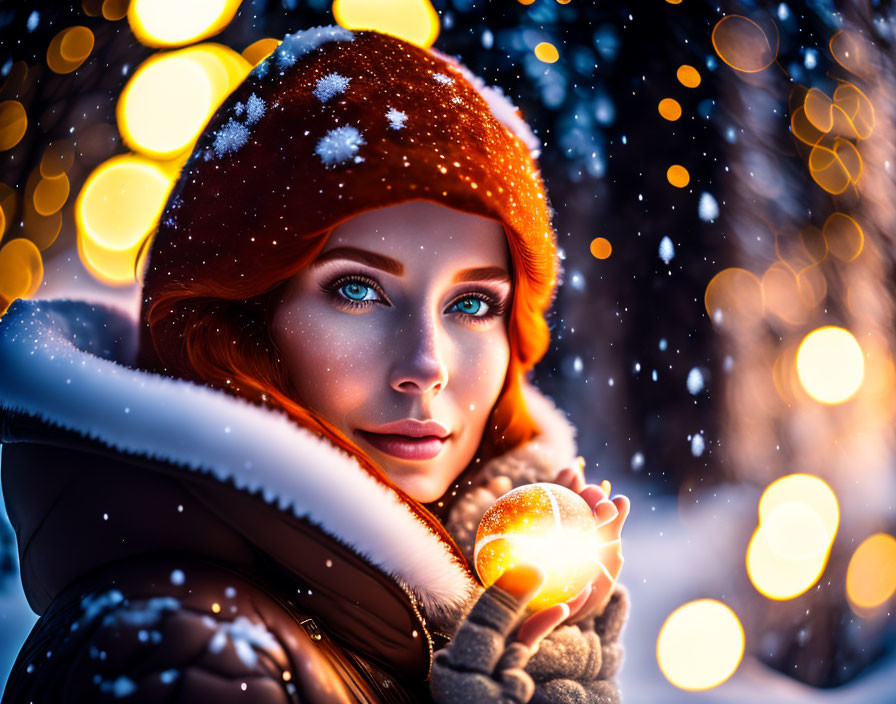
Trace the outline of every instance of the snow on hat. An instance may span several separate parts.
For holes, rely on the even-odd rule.
[[[453,58],[374,31],[353,31],[329,25],[287,35],[281,45],[252,71],[211,119],[184,169],[162,216],[150,252],[143,285],[143,347],[151,342],[165,368],[189,369],[182,348],[183,320],[176,306],[203,296],[242,299],[260,294],[247,283],[247,271],[268,271],[286,278],[299,269],[293,254],[301,240],[322,236],[336,225],[362,212],[421,198],[503,222],[515,266],[526,251],[527,271],[516,271],[516,281],[526,287],[525,304],[540,322],[553,297],[559,272],[551,208],[534,158],[540,145],[517,111],[499,91],[488,87]],[[536,344],[511,323],[511,342],[524,369],[531,367],[546,351],[545,333]],[[165,302],[152,316],[151,329],[146,326],[154,302]]]

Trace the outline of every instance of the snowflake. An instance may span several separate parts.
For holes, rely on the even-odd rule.
[[[449,85],[454,83],[454,79],[442,73],[435,73],[433,76],[434,80],[444,85]]]
[[[671,240],[668,236],[664,236],[660,243],[658,252],[659,256],[663,261],[667,265],[675,255],[675,251],[674,246]]]
[[[264,78],[267,74],[269,70],[269,60],[265,59],[258,64],[253,71],[254,76],[259,79]]]
[[[251,125],[258,121],[263,115],[265,111],[265,102],[254,93],[248,98],[246,105],[246,124]]]
[[[241,102],[237,102],[233,107],[233,111],[236,116],[241,116],[245,109],[245,105]]]
[[[686,384],[688,390],[691,394],[696,396],[698,394],[704,389],[705,385],[704,377],[701,371],[697,367],[693,367],[690,371],[687,377]]]
[[[222,157],[226,154],[237,151],[240,148],[245,145],[249,137],[249,131],[246,126],[231,119],[222,128],[217,131],[213,146],[217,156]]]
[[[389,120],[391,128],[397,130],[404,128],[406,124],[404,124],[408,117],[406,113],[390,107],[389,111],[386,114],[386,118]]]
[[[208,643],[207,648],[211,653],[220,653],[230,640],[237,655],[246,667],[254,667],[258,659],[255,649],[263,649],[272,650],[278,647],[278,642],[262,623],[254,623],[244,616],[238,616],[232,623],[219,623],[212,621],[212,625],[218,630]]]
[[[703,454],[705,447],[705,442],[702,434],[694,434],[691,440],[691,452],[694,457],[699,457]]]
[[[344,28],[334,25],[313,27],[293,34],[287,34],[275,53],[278,67],[284,69],[294,64],[298,58],[316,49],[325,43],[332,41],[351,41],[355,38],[352,32]]]
[[[324,76],[317,81],[314,91],[314,95],[324,104],[331,98],[338,94],[345,92],[351,79],[343,76],[337,73],[331,73]]]
[[[355,155],[358,150],[359,146],[366,143],[361,134],[356,128],[346,125],[329,131],[318,143],[314,151],[319,156],[326,167],[344,162]],[[358,157],[354,161],[358,163]]]
[[[701,220],[708,222],[713,222],[719,215],[719,205],[715,198],[708,192],[703,192],[700,198],[698,206],[698,214]]]

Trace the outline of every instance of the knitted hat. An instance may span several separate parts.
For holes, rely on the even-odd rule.
[[[286,36],[279,48],[258,65],[215,114],[186,164],[164,212],[152,245],[144,279],[141,351],[144,365],[184,376],[189,365],[182,341],[190,303],[205,297],[239,300],[260,294],[247,279],[262,270],[282,280],[306,264],[296,261],[297,243],[324,236],[332,227],[363,212],[419,198],[503,222],[515,269],[525,260],[525,270],[514,272],[520,304],[544,326],[544,335],[524,334],[525,327],[510,325],[511,346],[525,371],[545,353],[548,338],[544,315],[553,298],[558,269],[552,214],[534,157],[538,144],[516,109],[495,89],[490,89],[452,58],[379,32],[317,27]],[[153,351],[159,358],[146,364]]]

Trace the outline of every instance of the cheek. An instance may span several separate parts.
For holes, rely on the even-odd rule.
[[[509,361],[509,343],[505,332],[497,330],[484,335],[460,355],[459,363],[455,368],[453,376],[463,398],[461,410],[483,421],[491,410],[503,385]]]
[[[381,355],[383,335],[368,322],[319,306],[311,305],[279,315],[274,319],[274,335],[293,383],[302,400],[312,408],[332,418],[343,415],[344,409],[354,407],[368,395],[371,381],[376,376],[371,373]]]

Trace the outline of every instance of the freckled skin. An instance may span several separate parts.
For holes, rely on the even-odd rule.
[[[390,257],[404,265],[401,277],[359,262],[340,259],[305,268],[291,279],[273,317],[272,334],[302,401],[358,443],[403,490],[422,503],[437,500],[473,458],[505,378],[509,359],[507,324],[512,286],[502,282],[452,282],[459,270],[497,265],[510,274],[510,259],[503,227],[496,221],[420,200],[366,212],[337,226],[320,254],[337,247],[354,247]],[[407,418],[439,420],[452,434],[437,457],[426,460],[406,460],[383,453],[355,432]],[[494,300],[506,302],[505,314],[490,318],[464,319],[461,312],[497,310],[466,295],[472,292],[486,293]],[[365,282],[340,284],[333,294],[322,289],[346,275],[358,275],[376,281],[385,297]],[[346,294],[380,299],[365,307],[345,308]]]

